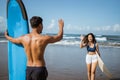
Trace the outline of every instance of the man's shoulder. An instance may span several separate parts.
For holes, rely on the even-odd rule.
[[[47,35],[43,35],[39,36],[43,38],[41,39],[46,39],[46,40],[51,38],[51,36]]]
[[[49,35],[43,34],[41,35],[39,36],[41,37],[51,37]]]
[[[26,34],[21,36],[22,39],[26,39],[27,37],[27,39],[32,37],[29,35],[31,34]]]
[[[31,35],[29,34],[25,34],[25,35],[20,36],[22,37],[29,37]]]

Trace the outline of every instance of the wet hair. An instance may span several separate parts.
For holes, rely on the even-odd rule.
[[[93,39],[93,43],[96,43],[97,42],[93,33],[90,33],[86,35],[82,41],[87,44],[88,44],[89,40],[88,42],[88,36],[91,35]]]
[[[34,28],[36,28],[40,25],[38,24],[42,24],[43,19],[41,17],[37,16],[33,16],[30,20],[31,27]]]

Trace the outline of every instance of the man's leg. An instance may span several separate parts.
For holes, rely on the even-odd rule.
[[[31,78],[32,73],[32,69],[29,67],[27,67],[26,72],[26,80],[32,80],[32,76]]]

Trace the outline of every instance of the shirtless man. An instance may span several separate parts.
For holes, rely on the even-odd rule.
[[[43,35],[39,33],[42,33],[43,26],[42,23],[42,18],[37,16],[33,16],[30,20],[31,25],[32,29],[32,32],[23,36],[17,38],[13,38],[8,35],[7,34],[9,33],[5,32],[5,37],[10,41],[16,44],[22,44],[24,47],[26,53],[27,59],[27,63],[26,76],[26,80],[46,80],[48,75],[45,63],[44,56],[44,52],[46,47],[49,43],[53,43],[61,40],[63,36],[63,32],[64,22],[62,19],[58,21],[59,23],[59,31],[57,35],[53,36]]]

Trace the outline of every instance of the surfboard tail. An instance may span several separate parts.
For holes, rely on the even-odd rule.
[[[111,80],[112,76],[112,75],[105,65],[103,67],[103,71]]]
[[[104,63],[98,54],[99,53],[96,53],[98,58],[98,65],[101,70],[107,77],[111,79],[112,77],[112,75],[108,69],[105,65]]]

